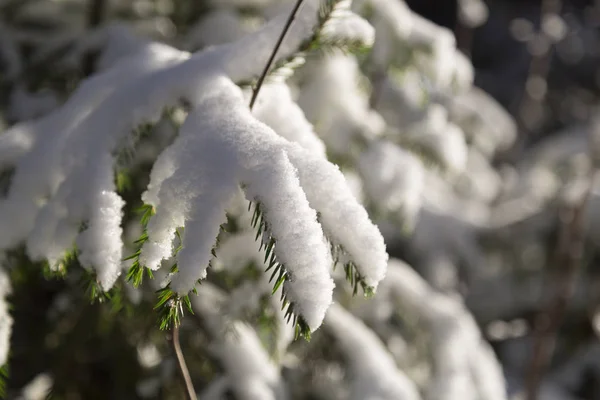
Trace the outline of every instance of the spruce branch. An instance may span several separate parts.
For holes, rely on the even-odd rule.
[[[253,91],[252,96],[249,106],[251,110],[253,107],[259,92],[275,58],[276,55],[286,35],[294,20],[299,9],[303,2],[303,0],[297,0],[297,1],[290,15],[278,40],[264,69],[261,74],[255,87]]]
[[[359,273],[353,261],[345,261],[343,265],[346,280],[351,284],[353,296],[357,296],[359,284],[362,289],[365,297],[372,297],[375,292],[374,288],[367,284],[364,277]],[[334,271],[346,252],[342,246],[338,244],[335,244],[330,241],[330,246],[333,259],[333,265]]]
[[[108,302],[112,300],[113,291],[104,291],[99,283],[95,272],[84,268],[82,277],[80,279],[80,284],[84,287],[84,291],[89,298],[91,304]]]
[[[297,51],[292,55],[275,62],[272,61],[276,52],[272,54],[271,62],[267,64],[267,67],[256,83],[243,81],[237,84],[241,86],[254,86],[253,97],[250,108],[252,109],[255,100],[255,92],[258,96],[258,91],[265,81],[271,77],[276,78],[285,79],[293,75],[294,71],[304,65],[306,58],[310,55],[315,55],[320,56],[340,51],[345,54],[349,54],[360,55],[366,53],[371,47],[355,39],[347,39],[336,37],[328,37],[322,33],[326,23],[335,17],[334,13],[343,0],[326,0],[321,5],[319,11],[315,28],[313,33],[310,37],[300,44]],[[270,64],[273,64],[271,69]]]
[[[184,305],[191,314],[194,314],[189,296],[189,295],[182,296],[175,293],[168,284],[167,286],[157,291],[158,300],[153,309],[158,310],[159,318],[159,326],[161,330],[173,329],[181,324],[181,319],[184,314]]]
[[[318,20],[313,35],[302,43],[299,47],[298,51],[291,57],[281,60],[275,64],[270,74],[289,76],[290,72],[298,68],[304,64],[307,54],[320,53],[324,54],[331,53],[337,50],[345,54],[361,54],[367,51],[370,47],[357,40],[347,40],[337,37],[327,37],[323,34],[323,30],[327,22],[334,18],[334,14],[337,8],[343,0],[326,0],[321,5],[318,16]]]
[[[255,240],[261,240],[259,251],[265,249],[265,255],[264,262],[267,266],[265,272],[272,271],[269,282],[275,282],[271,294],[274,295],[281,287],[281,294],[282,310],[286,309],[284,317],[289,324],[290,320],[295,329],[295,339],[302,337],[309,342],[311,337],[311,332],[310,328],[302,316],[294,312],[294,303],[289,300],[285,291],[284,283],[290,279],[290,275],[284,264],[280,263],[277,259],[275,252],[276,240],[270,233],[268,225],[263,212],[262,207],[260,202],[256,202],[250,225],[257,231]],[[253,204],[250,200],[248,210],[251,210]]]
[[[310,46],[309,51],[319,52],[325,54],[332,54],[336,52],[340,52],[345,55],[359,55],[364,54],[370,51],[370,47],[360,40],[349,40],[341,38],[319,38],[319,40],[313,42]]]
[[[134,287],[138,287],[143,281],[144,273],[145,271],[150,279],[153,279],[153,275],[152,270],[141,265],[139,261],[139,257],[141,253],[141,249],[144,243],[148,240],[147,225],[150,219],[155,212],[155,210],[153,206],[145,204],[138,210],[141,215],[141,223],[143,227],[143,232],[139,239],[135,241],[137,248],[133,254],[125,258],[124,261],[129,260],[134,260],[132,266],[130,267],[126,276],[126,280],[132,283]]]

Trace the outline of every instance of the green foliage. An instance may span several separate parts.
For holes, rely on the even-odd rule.
[[[144,273],[146,273],[150,279],[153,279],[153,274],[151,270],[140,264],[139,259],[141,252],[141,248],[148,239],[147,229],[147,225],[150,219],[155,212],[154,206],[144,204],[138,211],[141,215],[141,223],[143,227],[143,232],[139,239],[135,241],[137,248],[133,254],[125,258],[124,260],[134,260],[132,266],[130,267],[126,276],[126,280],[132,283],[134,287],[139,287],[143,281]]]
[[[153,309],[158,310],[159,326],[161,330],[168,330],[180,326],[182,317],[184,314],[184,305],[191,314],[194,314],[189,296],[190,295],[181,296],[172,291],[169,284],[164,288],[160,289],[156,292],[158,296],[158,301]]]
[[[294,71],[304,65],[306,58],[312,55],[319,57],[338,51],[359,56],[366,54],[371,48],[358,40],[350,40],[342,38],[328,37],[323,34],[323,29],[326,23],[335,17],[334,12],[342,0],[326,0],[321,4],[318,16],[318,21],[312,36],[302,43],[294,54],[275,63],[269,73],[267,79],[280,78],[286,78],[292,75]],[[237,82],[242,86],[255,86],[255,82]]]
[[[342,0],[326,0],[321,3],[319,14],[317,27],[311,39],[305,44],[301,50],[311,52],[317,51],[322,52],[342,51],[343,53],[350,54],[359,55],[367,53],[371,48],[359,40],[351,40],[342,38],[328,37],[321,32],[326,24],[335,17],[334,13]]]
[[[0,398],[5,398],[6,394],[7,383],[9,376],[9,366],[8,362],[1,367],[0,368]]]
[[[122,196],[135,189],[134,180],[134,176],[140,173],[140,165],[133,165],[134,155],[141,141],[151,141],[153,132],[158,123],[153,121],[145,121],[136,126],[126,138],[128,142],[114,155],[115,161],[114,181],[118,193]],[[162,109],[162,113],[159,121],[170,121],[176,128],[178,125],[175,121],[174,114],[176,107],[167,106]],[[140,193],[135,192],[135,195],[138,199]]]
[[[42,277],[47,280],[63,279],[67,278],[67,274],[71,271],[79,275],[78,280],[79,286],[83,288],[85,294],[93,305],[95,302],[103,303],[109,301],[111,302],[115,299],[114,295],[118,289],[116,287],[107,292],[103,290],[97,279],[95,271],[82,267],[77,258],[78,252],[76,245],[66,252],[61,260],[52,265],[47,262],[43,262],[41,266]],[[117,308],[121,307],[112,304]]]
[[[260,299],[260,303],[258,311],[258,316],[257,314],[254,321],[257,328],[257,332],[263,341],[263,345],[267,348],[271,354],[275,354],[276,350],[276,339],[279,335],[280,329],[279,322],[275,311],[271,305],[270,301],[271,295],[263,295]],[[280,356],[277,353],[276,356]]]
[[[112,297],[111,293],[103,290],[101,286],[97,280],[95,272],[88,270],[84,268],[83,271],[84,271],[80,280],[82,287],[84,287],[84,292],[89,299],[92,304],[97,302],[102,303],[110,301]]]
[[[350,40],[339,38],[317,37],[315,41],[311,43],[308,51],[326,54],[329,54],[337,52],[341,52],[347,55],[362,55],[367,54],[370,50],[370,46],[365,45],[365,43],[359,40]]]
[[[260,202],[256,202],[250,225],[257,231],[255,241],[262,237],[259,251],[265,249],[265,256],[264,261],[267,266],[265,272],[272,271],[269,282],[274,282],[272,293],[273,296],[281,287],[281,294],[282,310],[286,309],[285,316],[288,323],[291,321],[295,328],[295,338],[303,337],[306,341],[310,340],[311,334],[310,328],[301,315],[294,314],[294,303],[288,300],[283,283],[290,279],[290,275],[284,265],[278,261],[275,253],[276,239],[271,234]],[[250,200],[248,208],[249,212],[252,208],[253,204]]]
[[[154,342],[163,343],[163,336],[158,329],[151,305],[144,301],[138,304],[130,303],[119,281],[103,300],[90,304],[90,293],[85,293],[81,286],[90,283],[94,276],[78,265],[69,263],[64,276],[48,276],[41,263],[33,263],[27,260],[23,250],[23,255],[12,253],[10,260],[13,289],[11,301],[15,335],[11,338],[11,347],[15,350],[10,357],[10,378],[6,384],[8,398],[12,398],[26,384],[32,380],[31,372],[45,372],[53,376],[53,386],[48,398],[57,400],[71,398],[69,394],[77,393],[80,397],[90,400],[112,398],[114,393],[125,394],[123,398],[135,398],[135,383],[139,381],[143,372],[137,360],[136,345],[151,336]],[[90,382],[99,382],[98,387],[90,388]]]
[[[133,183],[130,175],[128,169],[115,170],[115,183],[118,193],[123,193],[132,189]]]
[[[180,325],[183,314],[183,305],[193,314],[190,300],[188,295],[184,296],[180,296],[171,290],[170,285],[167,286],[157,291],[158,300],[153,309],[158,311],[159,327],[162,330],[167,330]],[[135,241],[137,248],[136,252],[124,259],[127,260],[134,260],[132,265],[129,269],[125,279],[135,287],[139,287],[143,283],[144,273],[151,279],[155,278],[151,270],[140,263],[139,258],[144,243],[148,240],[147,225],[150,219],[155,213],[154,207],[150,205],[143,205],[139,210],[141,217],[141,223],[143,227],[143,232],[139,239]],[[182,243],[180,229],[175,230],[179,242],[178,246],[174,251],[175,256],[182,248]],[[177,272],[177,263],[171,267],[171,273]]]
[[[298,54],[293,57],[285,59],[275,63],[272,69],[267,77],[267,80],[272,80],[291,77],[295,71],[305,64],[306,60],[304,54]]]
[[[358,271],[353,261],[344,261],[343,264],[346,280],[351,284],[353,296],[357,294],[359,285],[362,289],[365,297],[371,297],[375,294],[374,288],[370,286],[365,282],[364,278]],[[346,259],[345,255],[347,254],[343,247],[330,241],[330,246],[334,264],[334,270],[342,259]]]
[[[262,237],[259,250],[264,250],[265,254],[263,262],[266,266],[265,272],[272,271],[268,282],[273,282],[272,296],[281,288],[281,294],[282,310],[285,310],[285,317],[288,323],[291,321],[295,328],[295,338],[302,337],[309,341],[311,336],[311,332],[309,327],[305,320],[299,315],[294,312],[294,303],[289,301],[286,295],[284,283],[291,278],[284,264],[278,262],[275,252],[277,240],[271,234],[260,202],[256,202],[251,220],[251,225],[256,231],[255,241]],[[353,291],[353,295],[357,295],[359,286],[361,287],[365,296],[370,297],[374,295],[374,288],[370,286],[365,282],[364,278],[358,271],[353,261],[344,261],[343,266],[347,280],[350,284]],[[346,254],[342,246],[330,242],[331,250],[334,262],[334,268]],[[249,201],[248,211],[252,210],[253,202]]]

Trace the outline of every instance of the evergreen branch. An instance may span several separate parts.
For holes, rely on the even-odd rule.
[[[301,52],[302,53],[297,53],[294,57],[281,60],[275,64],[273,68],[270,72],[267,78],[270,78],[270,80],[281,79],[285,80],[293,75],[296,70],[306,63],[305,54]]]
[[[165,287],[157,291],[158,300],[153,309],[158,310],[159,318],[159,326],[161,330],[168,330],[180,326],[182,317],[184,314],[184,305],[191,314],[194,314],[189,296],[190,295],[181,296],[172,291],[170,284]]]
[[[146,227],[151,217],[155,214],[155,210],[153,206],[145,204],[139,209],[142,214],[141,220],[142,226]]]
[[[366,51],[367,47],[363,43],[358,44],[353,41],[345,41],[341,39],[326,38],[322,36],[322,31],[328,21],[332,18],[337,7],[343,0],[327,0],[322,3],[319,11],[318,20],[313,35],[302,43],[299,47],[298,52],[291,57],[279,61],[274,67],[271,73],[280,76],[291,76],[290,72],[298,68],[304,64],[307,54],[318,51],[329,52],[333,51],[336,46],[345,53],[357,54]]]
[[[294,313],[294,303],[289,301],[285,291],[284,283],[290,279],[290,275],[284,265],[278,261],[275,252],[276,240],[270,233],[269,227],[262,210],[261,203],[257,202],[255,206],[251,221],[252,227],[257,230],[255,240],[262,236],[259,250],[265,250],[264,262],[267,266],[265,272],[273,270],[268,282],[274,282],[271,295],[274,295],[281,287],[281,294],[282,310],[286,310],[284,317],[289,324],[290,320],[295,328],[295,340],[302,336],[305,340],[309,341],[311,337],[311,332],[310,328],[302,316]],[[248,210],[253,206],[251,201]]]
[[[174,250],[174,254],[172,255],[176,256],[183,247],[183,244],[180,229],[183,230],[185,229],[182,227],[177,229],[176,229],[175,233],[178,241],[178,245]]]
[[[122,146],[118,152],[114,155],[115,161],[114,179],[117,190],[117,192],[121,194],[129,190],[133,187],[133,181],[128,166],[133,160],[136,148],[142,140],[149,139],[158,122],[167,119],[173,121],[173,114],[176,107],[167,106],[162,109],[161,116],[157,122],[151,121],[145,121],[139,124],[132,129],[132,133],[128,138],[129,142]]]
[[[107,301],[111,301],[113,296],[113,290],[107,292],[103,290],[101,286],[96,277],[96,273],[85,268],[83,268],[84,273],[80,280],[81,285],[85,288],[84,290],[85,294],[89,297],[91,303],[93,304],[97,302],[99,303],[103,303]]]
[[[272,296],[264,294],[260,299],[259,313],[256,318],[256,324],[258,328],[259,335],[263,341],[263,345],[268,349],[270,354],[276,358],[280,356],[277,352],[277,347],[275,338],[279,337],[281,331],[279,321],[274,311],[275,311],[271,306],[270,297]]]
[[[306,341],[310,341],[311,339],[311,331],[309,326],[304,319],[300,316],[295,323],[295,332],[294,339],[296,340],[301,337],[305,339]]]
[[[339,51],[346,55],[358,55],[365,54],[370,50],[369,46],[365,45],[362,41],[354,39],[348,39],[336,37],[326,38],[328,37],[322,38],[318,37],[310,46],[309,51],[316,51],[329,54]]]
[[[148,240],[147,225],[150,219],[154,215],[155,211],[153,206],[145,204],[138,210],[141,214],[141,223],[143,227],[143,232],[139,239],[135,241],[137,248],[133,254],[125,258],[124,261],[129,260],[134,260],[126,275],[126,280],[132,283],[134,287],[139,287],[143,281],[145,271],[150,279],[154,278],[152,271],[140,264],[139,257],[141,254],[141,250],[144,244]]]
[[[370,286],[365,282],[364,278],[358,271],[353,261],[345,261],[343,265],[346,280],[351,284],[353,296],[357,295],[359,284],[362,289],[365,297],[372,297],[375,292],[374,288]],[[330,241],[331,252],[333,259],[333,265],[334,271],[341,259],[346,253],[343,247]]]
[[[135,126],[132,130],[132,135],[127,138],[131,140],[128,146],[122,148],[116,155],[116,164],[125,164],[131,160],[133,156],[133,151],[136,145],[141,141],[150,137],[151,134],[157,123],[152,121],[144,121]],[[162,111],[161,118],[159,119],[169,118],[172,113],[172,107],[165,107]]]
[[[79,283],[84,289],[85,296],[89,298],[91,304],[97,303],[111,302],[113,310],[118,312],[122,307],[121,301],[122,299],[119,290],[115,285],[110,291],[105,291],[97,280],[96,272],[82,266],[78,260],[78,249],[74,244],[71,249],[66,251],[62,259],[55,264],[51,266],[48,262],[44,262],[42,268],[42,273],[45,279],[64,279],[69,271],[82,271],[81,275],[78,279]],[[85,229],[84,224],[82,224],[81,230]]]
[[[334,18],[333,14],[342,0],[327,0],[322,3],[319,11],[317,23],[313,33],[309,38],[300,44],[297,52],[291,56],[275,62],[272,69],[268,71],[266,76],[261,75],[256,84],[249,82],[237,82],[241,86],[253,86],[258,89],[268,77],[279,78],[286,78],[291,76],[295,70],[304,65],[306,57],[310,54],[319,52],[326,53],[330,53],[339,50],[346,54],[353,54],[358,55],[363,54],[369,50],[369,46],[365,46],[362,42],[355,40],[345,40],[342,38],[328,38],[323,36],[322,31],[325,25],[330,19]],[[255,102],[251,102],[251,109],[254,103]]]
[[[77,258],[77,249],[75,244],[70,250],[66,251],[62,259],[55,263],[54,265],[50,265],[48,262],[44,262],[42,271],[44,278],[49,280],[59,278],[64,278],[69,270],[78,263]]]
[[[264,69],[258,80],[256,87],[254,88],[252,96],[249,106],[251,110],[253,107],[259,92],[272,64],[279,49],[288,31],[291,26],[300,7],[304,0],[297,0],[296,4],[291,12],[282,32],[278,39],[278,40]]]
[[[117,190],[117,192],[121,194],[131,189],[132,187],[132,181],[127,169],[125,168],[119,170],[115,170],[115,183]]]

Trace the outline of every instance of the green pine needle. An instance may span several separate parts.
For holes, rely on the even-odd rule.
[[[141,223],[143,227],[143,231],[141,235],[134,243],[137,245],[136,250],[133,254],[125,258],[124,261],[129,260],[134,260],[126,275],[126,281],[131,282],[134,287],[138,287],[142,284],[145,271],[150,280],[154,278],[151,270],[140,264],[139,259],[143,245],[148,240],[147,225],[151,217],[155,214],[155,208],[151,205],[145,204],[137,210],[140,215],[141,213]]]
[[[296,339],[300,337],[310,340],[310,329],[302,317],[294,313],[294,303],[289,301],[286,296],[284,283],[291,278],[284,265],[278,262],[275,252],[277,240],[271,236],[268,224],[264,216],[263,208],[260,202],[254,203],[250,200],[248,210],[249,212],[254,204],[254,209],[251,221],[252,227],[257,230],[256,241],[262,236],[260,250],[265,250],[264,263],[268,264],[264,272],[272,271],[269,282],[275,281],[271,295],[273,295],[281,288],[281,292],[282,310],[286,308],[285,318],[294,325],[296,334]]]
[[[151,217],[155,214],[155,210],[153,206],[148,204],[145,204],[139,208],[138,211],[142,216],[141,217],[141,224],[145,227],[146,227]]]
[[[132,188],[133,186],[131,178],[126,169],[123,169],[115,172],[115,183],[118,193],[122,193],[126,192]]]
[[[341,38],[331,38],[323,37],[322,31],[326,23],[334,17],[334,12],[343,0],[326,0],[322,2],[318,15],[318,20],[312,36],[303,42],[295,53],[291,56],[278,61],[273,66],[266,79],[272,79],[280,77],[286,78],[292,75],[294,71],[301,67],[305,63],[305,59],[312,53],[325,52],[331,52],[335,50],[340,50],[346,54],[353,54],[358,55],[366,53],[370,47],[359,41],[346,40]],[[254,87],[257,82],[237,82],[241,86],[247,86]]]
[[[9,367],[8,362],[1,367],[0,368],[0,398],[6,398],[6,393],[7,383],[9,376]]]
[[[346,279],[350,284],[352,288],[352,292],[355,297],[358,292],[359,285],[362,289],[365,297],[372,297],[375,292],[374,288],[366,284],[363,276],[358,271],[354,262],[348,261],[343,264]],[[335,244],[330,241],[330,245],[333,261],[333,268],[335,269],[345,251],[343,246]]]
[[[251,220],[252,227],[257,230],[256,241],[262,235],[260,249],[265,251],[264,262],[267,266],[264,272],[272,271],[269,282],[274,282],[272,296],[281,288],[282,311],[285,309],[285,319],[294,325],[296,339],[300,337],[310,340],[311,334],[310,328],[301,315],[294,314],[294,303],[289,301],[286,295],[284,283],[291,278],[284,265],[278,262],[275,254],[276,240],[270,233],[264,214],[262,206],[260,202],[256,202]],[[358,271],[354,263],[352,261],[344,263],[344,270],[348,281],[351,285],[354,295],[358,294],[358,288],[361,287],[366,298],[374,295],[374,288],[367,285],[363,277]],[[330,242],[331,251],[333,256],[334,264],[334,268],[338,264],[341,257],[345,251],[341,245],[337,245]],[[249,201],[248,211],[252,210],[253,202]]]
[[[310,46],[309,51],[327,54],[332,54],[338,51],[346,55],[362,55],[368,53],[370,50],[370,46],[364,45],[366,44],[359,40],[349,40],[342,38],[336,38],[318,37]]]
[[[9,376],[9,362],[11,355],[10,348],[6,358],[5,364],[0,367],[0,399],[6,398],[7,383]],[[12,314],[12,303],[8,302],[7,305]]]
[[[95,272],[90,270],[84,269],[84,273],[80,281],[81,284],[84,288],[85,294],[89,299],[92,304],[97,303],[103,303],[112,300],[113,290],[107,292],[103,290],[100,284],[97,279]]]
[[[295,340],[299,339],[301,337],[305,339],[308,343],[311,339],[311,330],[307,323],[306,322],[302,317],[299,317],[295,326]]]
[[[144,273],[145,272],[150,280],[154,278],[152,270],[151,270],[140,265],[139,261],[136,259],[128,271],[126,276],[126,280],[132,283],[134,287],[139,287],[143,281]],[[139,257],[139,253],[137,253],[132,256]],[[127,258],[130,259],[131,257]]]
[[[54,279],[63,279],[66,275],[69,270],[74,267],[78,263],[77,256],[78,251],[75,244],[70,250],[66,251],[62,259],[57,262],[52,266],[47,262],[44,262],[43,267],[43,274],[45,278],[49,280]]]
[[[159,328],[162,330],[168,330],[180,326],[182,318],[184,314],[184,305],[191,314],[194,314],[189,296],[190,295],[181,296],[172,291],[169,284],[164,288],[160,289],[156,292],[158,296],[158,300],[153,309],[158,310],[159,324]]]

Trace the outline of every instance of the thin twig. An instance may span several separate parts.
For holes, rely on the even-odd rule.
[[[253,92],[249,107],[252,109],[253,107],[259,92],[268,73],[272,65],[278,51],[285,37],[295,18],[300,7],[304,0],[297,0],[296,4],[290,14],[282,32],[278,39],[278,40],[265,67],[260,76],[256,86],[253,91]]]
[[[196,394],[187,365],[184,358],[181,348],[179,338],[179,325],[174,325],[172,332],[172,343],[173,349],[176,355],[178,363],[179,371],[184,381],[186,389],[187,395],[188,400],[197,400]]]
[[[585,240],[585,213],[595,178],[597,173],[595,167],[591,165],[585,184],[585,190],[578,202],[566,209],[562,215],[557,250],[554,260],[558,275],[556,279],[557,290],[555,297],[551,299],[547,307],[537,319],[535,324],[533,352],[527,373],[526,384],[526,400],[537,400],[541,381],[551,361],[554,351],[559,328],[564,316],[568,302],[574,291],[579,268],[583,260]]]

